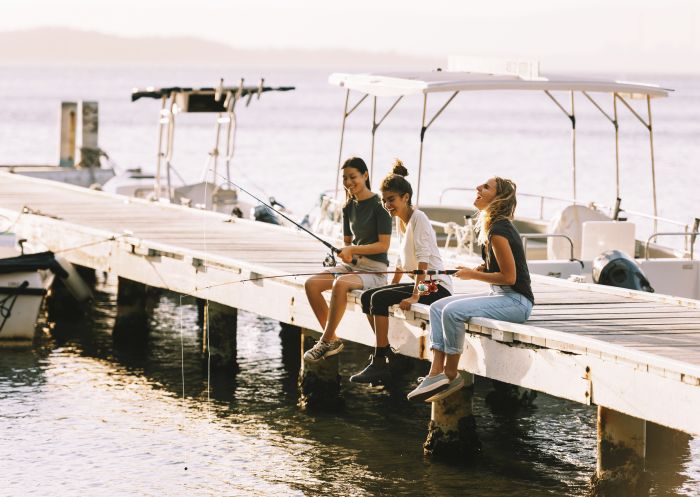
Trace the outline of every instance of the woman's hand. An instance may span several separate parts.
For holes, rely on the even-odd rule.
[[[486,265],[487,264],[483,263],[482,264],[474,268],[475,271],[480,272],[484,272],[486,269]]]
[[[474,269],[462,266],[457,266],[458,271],[453,275],[458,278],[466,280],[470,279],[474,279],[474,274],[480,272],[478,268]]]
[[[402,300],[399,304],[400,309],[405,310],[410,310],[411,306],[419,301],[420,296],[416,294],[412,294],[412,296],[408,298]]]
[[[345,263],[349,264],[352,262],[353,258],[353,246],[344,246],[337,254],[337,256]]]

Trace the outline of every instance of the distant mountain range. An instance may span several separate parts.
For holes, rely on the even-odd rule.
[[[421,68],[431,69],[446,63],[446,59],[419,57],[390,53],[374,53],[333,50],[323,51],[281,50],[243,50],[234,48],[225,44],[192,37],[172,37],[168,38],[154,37],[130,38],[65,28],[40,28],[31,30],[0,32],[0,64],[69,64],[84,65],[107,64],[130,65],[148,64],[177,65],[183,64],[198,65],[227,64],[225,65],[326,68],[347,69],[374,67],[393,68]]]

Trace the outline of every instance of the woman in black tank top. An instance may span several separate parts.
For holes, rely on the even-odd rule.
[[[474,206],[480,211],[477,227],[479,234],[478,241],[484,247],[482,251],[483,264],[474,268],[460,267],[454,276],[461,279],[472,279],[489,283],[492,289],[489,293],[477,295],[456,295],[439,300],[430,306],[431,348],[433,352],[433,360],[429,374],[416,389],[408,394],[409,400],[433,402],[444,398],[463,387],[464,382],[457,368],[465,340],[465,324],[473,317],[484,317],[504,321],[522,323],[528,319],[534,303],[529,274],[521,239],[511,221],[516,207],[516,185],[508,179],[495,177],[478,186]]]

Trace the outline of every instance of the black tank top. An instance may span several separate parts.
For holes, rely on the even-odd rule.
[[[501,272],[492,248],[491,238],[495,235],[502,236],[508,240],[514,258],[516,270],[516,282],[510,287],[515,291],[523,295],[527,298],[534,304],[534,296],[531,287],[531,282],[523,246],[522,241],[517,230],[509,220],[499,220],[492,224],[488,238],[489,242],[488,256],[483,246],[482,248],[482,256],[486,265],[485,273],[490,273]]]

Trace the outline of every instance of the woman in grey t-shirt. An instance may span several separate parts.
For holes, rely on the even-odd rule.
[[[343,342],[334,334],[347,306],[347,294],[350,290],[371,288],[384,285],[387,283],[386,273],[388,266],[387,254],[389,247],[392,228],[391,218],[383,207],[378,196],[371,191],[367,166],[361,158],[354,157],[345,161],[342,167],[343,175],[343,183],[349,199],[343,209],[343,231],[345,247],[337,254],[343,264],[326,272],[311,277],[304,283],[307,297],[316,317],[324,330],[322,337],[312,348],[304,354],[304,359],[309,362],[316,362],[326,357],[339,353],[343,347]],[[326,304],[323,292],[332,289],[330,305]],[[355,271],[370,272],[375,274],[351,274]]]

